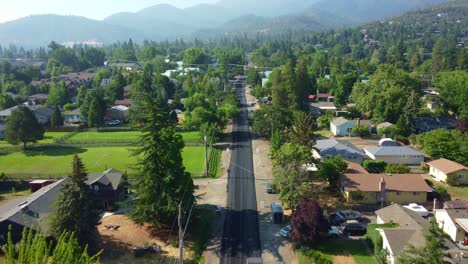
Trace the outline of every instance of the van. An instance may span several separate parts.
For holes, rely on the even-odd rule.
[[[271,209],[271,220],[273,224],[281,224],[283,221],[283,216],[284,214],[283,209],[281,205],[277,203],[272,203],[270,207]]]

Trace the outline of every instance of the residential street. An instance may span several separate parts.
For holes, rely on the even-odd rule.
[[[251,138],[247,117],[246,101],[244,88],[239,88],[238,94],[242,107],[241,117],[234,121],[232,133],[231,160],[229,168],[227,189],[228,193],[227,204],[222,241],[221,254],[221,263],[246,263],[247,258],[261,257],[261,252],[255,184],[253,172],[253,168]]]

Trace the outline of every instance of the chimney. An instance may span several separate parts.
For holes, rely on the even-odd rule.
[[[379,194],[378,194],[381,205],[381,208],[383,208],[385,199],[386,184],[384,178],[382,177],[380,182],[379,185]]]
[[[382,177],[380,182],[379,185],[379,191],[381,192],[385,192],[386,184],[384,178]]]

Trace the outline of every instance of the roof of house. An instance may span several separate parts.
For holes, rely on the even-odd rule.
[[[53,114],[54,110],[52,108],[46,107],[40,107],[33,110],[36,113],[38,113],[47,117],[51,117]]]
[[[35,94],[28,97],[31,99],[39,99],[46,100],[48,98],[48,94],[44,94],[40,93],[39,94]]]
[[[108,185],[111,184],[112,188],[115,190],[117,190],[123,178],[123,173],[115,169],[112,168],[100,174],[88,174],[88,177],[86,183],[89,185],[91,185],[98,182],[99,183],[104,185]]]
[[[359,174],[368,174],[370,173],[361,166],[361,165],[354,162],[346,161],[346,160],[344,161],[348,163],[348,166],[346,170],[346,173]]]
[[[394,255],[397,256],[404,250],[407,245],[412,245],[419,249],[425,245],[425,238],[424,233],[420,230],[394,229],[388,228],[383,230],[386,238]]]
[[[383,122],[385,123],[378,124],[377,127],[379,129],[387,127],[394,126],[394,124],[389,122]]]
[[[8,108],[1,111],[0,112],[0,116],[10,116],[14,110],[15,110],[19,107],[18,106],[15,106]]]
[[[344,140],[328,139],[324,139],[326,140],[317,140],[315,147],[320,151],[320,155],[323,156],[336,156],[340,155],[342,156],[346,156],[350,154],[354,154],[364,156],[365,154],[351,143],[351,142]]]
[[[121,100],[116,100],[114,103],[114,105],[121,105],[128,106],[133,104],[131,103],[133,103],[131,99],[125,99]]]
[[[80,108],[78,108],[71,111],[63,113],[65,114],[63,115],[81,115],[81,113]]]
[[[340,126],[346,123],[351,122],[355,125],[357,125],[359,122],[360,125],[364,125],[371,126],[371,122],[368,120],[357,119],[351,120],[346,119],[343,117],[339,117],[334,119],[330,122],[336,126]]]
[[[52,210],[52,206],[64,185],[69,179],[65,178],[42,188],[25,198],[5,205],[0,207],[0,222],[7,220],[14,222],[27,227],[40,227],[42,231],[47,232],[48,228],[46,217]]]
[[[440,158],[442,159],[435,160],[428,163],[427,164],[441,171],[446,174],[447,174],[465,169],[466,171],[467,167],[454,161],[449,160],[444,158]]]
[[[327,93],[319,93],[318,92],[317,97],[324,98],[334,98],[331,94]]]
[[[110,109],[115,109],[115,110],[123,112],[123,111],[127,111],[129,108],[126,106],[120,105],[116,105],[118,106],[114,106]]]
[[[407,155],[422,156],[426,156],[422,153],[412,148],[404,146],[381,146],[379,147],[370,147],[364,148],[364,151],[368,152],[373,155],[376,156],[400,156]]]
[[[444,208],[447,209],[468,209],[468,200],[453,200],[451,201],[445,201],[444,204]]]
[[[431,192],[432,190],[427,184],[422,176],[418,174],[395,174],[391,175],[383,174],[370,174],[344,173],[342,179],[342,183],[346,191],[378,192],[379,192],[380,183],[383,177],[386,184],[386,190],[405,192]]]
[[[320,109],[333,110],[333,109],[335,110],[337,109],[334,103],[332,102],[318,102],[316,103],[311,103],[310,106],[315,107]]]
[[[454,222],[456,222],[456,219],[467,219],[468,217],[468,209],[441,209],[446,211],[449,216],[453,221]]]

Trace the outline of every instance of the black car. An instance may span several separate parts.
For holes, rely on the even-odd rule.
[[[344,223],[343,224],[340,229],[341,234],[345,235],[358,236],[362,236],[366,234],[367,230],[365,226],[359,222],[355,220],[349,220]]]
[[[351,210],[341,210],[336,212],[336,214],[339,214],[345,220],[361,220],[362,218],[362,216],[360,212]]]

